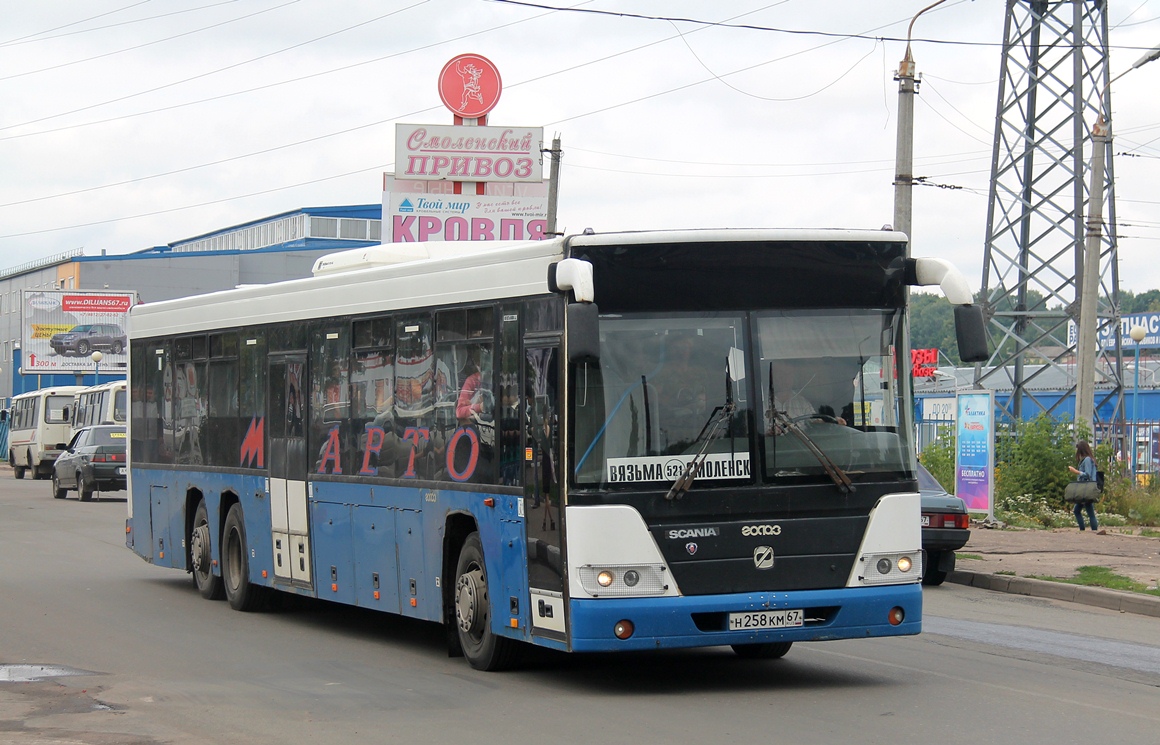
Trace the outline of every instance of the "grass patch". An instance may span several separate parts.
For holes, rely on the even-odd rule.
[[[997,575],[1014,576],[1017,574],[1013,571],[998,571],[994,573]]]
[[[1140,529],[1139,535],[1146,537],[1160,538],[1160,531],[1155,530],[1147,528]]]
[[[983,558],[981,555],[969,553],[956,553],[956,559],[963,559],[982,560]]]
[[[1109,568],[1100,566],[1081,566],[1074,577],[1068,578],[1061,578],[1035,575],[1031,578],[1073,584],[1149,594],[1160,595],[1160,590],[1148,589],[1147,585],[1122,575],[1114,574]]]

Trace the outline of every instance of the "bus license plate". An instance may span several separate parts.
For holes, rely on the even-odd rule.
[[[731,613],[728,617],[728,629],[735,631],[743,631],[803,626],[804,620],[804,615],[801,609],[790,610],[766,611],[743,613]]]
[[[929,527],[930,523],[930,515],[922,515],[920,519],[920,523],[922,527]]]

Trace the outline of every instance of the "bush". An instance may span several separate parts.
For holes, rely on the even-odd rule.
[[[997,519],[1016,527],[1054,528],[1075,525],[1074,515],[1070,510],[1051,505],[1045,497],[1038,497],[1029,494],[1009,495],[996,498],[995,513]]]
[[[922,463],[927,469],[950,494],[954,494],[956,486],[955,470],[956,464],[956,436],[953,426],[943,426],[939,428],[937,438],[924,449],[919,458]]]
[[[996,439],[996,462],[1003,466],[996,469],[995,493],[997,506],[1003,500],[1019,500],[1028,494],[1043,499],[1055,511],[1067,508],[1063,498],[1064,488],[1073,478],[1067,466],[1074,465],[1075,436],[1068,420],[1056,421],[1044,412],[1034,419],[1019,423],[1004,437]]]

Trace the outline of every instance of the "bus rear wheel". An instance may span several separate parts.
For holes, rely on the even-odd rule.
[[[457,562],[455,591],[455,616],[458,638],[464,654],[471,666],[479,670],[494,671],[505,669],[514,663],[517,641],[495,635],[491,628],[492,613],[485,562],[479,533],[475,531],[466,538]]]
[[[734,652],[743,659],[778,659],[784,657],[792,647],[792,642],[778,642],[776,643],[741,644],[731,645]]]
[[[222,576],[226,598],[233,609],[246,612],[258,611],[263,605],[266,588],[254,585],[249,580],[248,549],[241,505],[235,503],[228,511],[224,526],[222,545]]]
[[[212,568],[211,535],[208,519],[208,512],[204,500],[200,500],[196,509],[190,536],[191,566],[195,584],[202,597],[211,600],[219,600],[225,597],[222,578],[213,574]]]
[[[14,478],[20,480],[24,478],[25,472],[25,467],[16,465],[14,452],[10,451],[9,456],[9,463],[12,464]]]

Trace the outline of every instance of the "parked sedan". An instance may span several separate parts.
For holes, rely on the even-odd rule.
[[[94,492],[124,490],[126,486],[126,427],[113,425],[97,425],[83,428],[77,431],[66,448],[54,462],[52,477],[53,496],[58,499],[66,498],[68,490],[78,490],[80,501],[90,501]]]
[[[970,536],[968,512],[964,500],[950,495],[922,465],[918,464],[917,472],[921,501],[922,545],[925,555],[923,569],[923,585],[941,585],[955,566],[955,551],[966,544]]]

